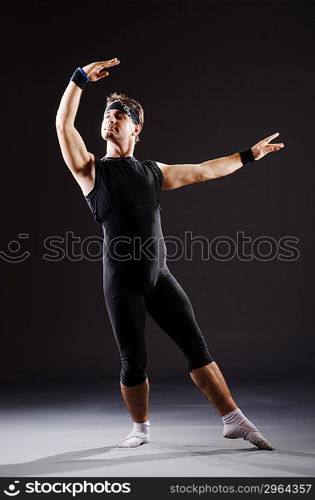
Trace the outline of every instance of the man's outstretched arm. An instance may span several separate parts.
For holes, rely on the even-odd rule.
[[[236,153],[225,157],[210,160],[197,164],[188,164],[168,165],[160,162],[156,162],[163,174],[164,180],[161,189],[166,190],[175,189],[187,185],[195,183],[214,179],[231,174],[243,166],[240,153]],[[271,144],[269,142],[280,134],[276,133],[260,141],[254,146],[251,149],[254,160],[259,160],[268,153],[277,151],[285,145],[283,143]]]

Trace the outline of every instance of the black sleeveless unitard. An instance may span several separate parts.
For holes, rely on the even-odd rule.
[[[122,362],[121,381],[125,386],[134,386],[144,381],[146,377],[145,316],[146,310],[164,331],[169,335],[182,351],[188,363],[188,370],[206,365],[212,361],[203,336],[196,321],[190,301],[181,286],[170,272],[166,263],[166,249],[161,227],[159,194],[163,179],[163,173],[153,160],[140,161],[133,157],[105,157],[101,159],[95,156],[95,183],[93,188],[85,198],[97,223],[102,225],[104,238],[103,253],[103,285],[105,301]]]

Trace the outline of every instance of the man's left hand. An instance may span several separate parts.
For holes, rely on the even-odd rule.
[[[284,144],[282,143],[273,144],[269,144],[271,140],[272,140],[280,134],[278,132],[264,139],[259,142],[254,146],[251,148],[253,153],[254,159],[257,160],[261,159],[263,157],[267,154],[271,152],[275,152],[284,147]]]

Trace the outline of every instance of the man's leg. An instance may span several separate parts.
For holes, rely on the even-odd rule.
[[[149,429],[150,423],[148,417],[149,384],[146,371],[146,351],[144,330],[145,328],[145,308],[144,299],[142,295],[116,296],[112,297],[109,292],[106,296],[106,303],[116,341],[120,354],[122,365],[120,376],[120,386],[124,401],[130,413],[133,423],[132,431],[122,440],[118,442],[118,447],[129,448],[133,448],[150,441]]]
[[[217,364],[214,361],[209,364],[200,368],[194,369],[190,371],[190,376],[197,387],[203,392],[206,397],[213,405],[221,417],[237,408],[237,406],[233,399],[223,376]]]
[[[221,416],[224,424],[223,433],[224,437],[232,439],[242,438],[252,443],[260,449],[269,450],[273,450],[273,448],[265,439],[255,426],[241,411],[237,406],[233,399],[223,376],[217,364],[213,362],[205,366],[190,371],[190,376],[197,387],[203,392],[206,397],[212,404]]]
[[[148,412],[149,402],[149,382],[147,378],[144,382],[138,385],[130,387],[126,386],[120,382],[121,391],[123,396],[124,401],[131,415],[133,422],[138,423],[143,423],[149,420]]]
[[[170,273],[161,273],[155,287],[146,298],[146,306],[149,313],[158,324],[172,339],[182,351],[188,362],[191,378],[211,402],[221,416],[224,424],[223,435],[228,438],[242,438],[262,449],[273,449],[266,441],[253,423],[249,421],[237,406],[232,397],[222,374],[210,355],[204,338],[197,323],[189,298],[174,276]]]

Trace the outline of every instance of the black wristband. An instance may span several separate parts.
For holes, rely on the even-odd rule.
[[[255,159],[253,155],[252,149],[250,147],[249,149],[242,151],[239,153],[241,158],[241,160],[243,164],[243,166],[250,162],[255,161]]]
[[[74,72],[71,78],[71,82],[72,81],[78,86],[82,89],[84,89],[85,85],[90,81],[88,75],[84,72],[82,68],[78,67]]]

